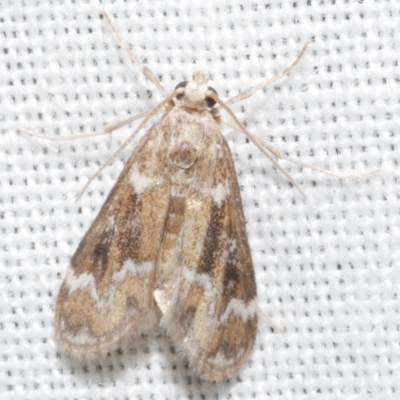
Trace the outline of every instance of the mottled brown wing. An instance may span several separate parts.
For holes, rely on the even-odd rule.
[[[163,232],[170,196],[170,186],[168,178],[163,176],[167,138],[163,137],[162,121],[147,132],[132,154],[100,212],[83,239],[73,257],[58,296],[55,321],[56,339],[60,347],[67,354],[76,358],[88,358],[113,348],[128,334],[139,334],[151,328],[157,321],[155,306],[153,297],[154,283],[154,268]]]
[[[199,159],[196,166],[198,173],[197,179],[198,185],[193,185],[187,196],[181,247],[181,259],[171,280],[155,290],[155,298],[163,314],[161,324],[165,327],[177,346],[187,357],[194,368],[206,379],[216,381],[227,378],[238,372],[246,360],[253,347],[257,329],[257,309],[256,288],[253,268],[238,185],[233,162],[229,148],[222,135],[214,133],[215,140]]]

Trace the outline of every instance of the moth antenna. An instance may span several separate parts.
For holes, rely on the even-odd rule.
[[[84,134],[71,135],[66,137],[50,136],[44,135],[36,132],[30,129],[22,128],[18,129],[19,132],[25,133],[31,136],[51,141],[55,141],[76,140],[109,134],[125,125],[126,125],[134,121],[145,117],[149,112],[149,110],[141,113],[130,117],[126,119],[106,126],[102,130]]]
[[[230,105],[237,102],[241,101],[253,95],[254,93],[279,80],[290,73],[299,63],[303,57],[308,47],[309,43],[306,43],[303,47],[295,61],[287,68],[285,70],[271,78],[263,82],[258,85],[248,89],[238,94],[225,102],[226,105]]]
[[[145,76],[148,79],[155,85],[162,95],[168,96],[168,93],[162,85],[158,79],[149,68],[140,61],[140,60],[132,51],[123,41],[120,36],[111,20],[111,19],[105,10],[103,10],[102,13],[109,27],[117,42],[122,49],[126,51],[126,52],[134,63],[139,67],[141,71]]]

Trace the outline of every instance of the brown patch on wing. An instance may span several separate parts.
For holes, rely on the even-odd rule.
[[[89,291],[79,290],[69,295],[67,288],[63,287],[60,293],[60,298],[64,299],[62,308],[63,316],[63,321],[67,321],[68,327],[68,333],[78,337],[84,326],[86,332],[100,343],[112,339],[113,335],[120,330],[126,323],[127,316],[131,317],[131,324],[138,316],[135,312],[131,313],[125,309],[140,310],[140,304],[137,300],[141,300],[141,289],[144,276],[137,276],[135,279],[129,278],[120,283],[112,303],[112,311],[108,310],[99,310],[94,299],[91,296]]]
[[[159,124],[148,131],[132,154],[101,210],[86,234],[73,257],[65,279],[58,296],[55,321],[56,331],[56,339],[60,347],[69,355],[76,358],[86,358],[113,348],[128,334],[138,334],[147,330],[156,323],[157,319],[153,296],[154,284],[154,268],[163,234],[170,198],[170,183],[168,177],[163,174],[165,167],[165,147],[169,139],[162,136],[169,133],[163,126],[165,118]]]
[[[227,144],[219,131],[207,131],[209,143],[195,165],[196,173],[193,179],[199,183],[193,186],[187,196],[181,248],[181,263],[176,267],[180,272],[172,278],[179,280],[170,284],[174,289],[164,293],[157,302],[163,314],[163,324],[179,349],[186,355],[194,368],[206,379],[216,381],[228,378],[237,372],[246,360],[253,347],[257,330],[256,289],[253,267],[245,227],[245,223],[237,180],[232,158]]]

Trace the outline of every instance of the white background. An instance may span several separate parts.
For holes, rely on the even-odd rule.
[[[23,1],[3,0],[0,5],[0,251],[0,399],[49,399],[266,399],[397,399],[400,395],[400,301],[398,294],[400,279],[399,152],[400,118],[400,4],[397,0],[333,1],[134,1]],[[83,364],[70,360],[58,351],[53,338],[53,321],[56,296],[70,259],[116,179],[130,150],[108,167],[76,204],[74,199],[90,177],[135,127],[127,127],[110,136],[77,141],[51,142],[18,134],[17,128],[28,127],[46,135],[68,136],[94,130],[154,106],[163,98],[115,42],[100,14],[105,7],[123,38],[170,91],[197,69],[210,73],[213,86],[224,100],[290,66],[305,42],[311,43],[299,67],[287,78],[233,107],[239,119],[253,132],[295,158],[341,173],[365,172],[378,167],[382,172],[368,179],[342,180],[283,163],[307,195],[307,202],[240,133],[225,126],[221,127],[232,149],[241,188],[261,308],[287,331],[283,334],[272,330],[266,321],[260,320],[258,338],[252,355],[238,377],[219,384],[203,383],[175,351],[168,337],[153,335],[128,341],[106,358]]]

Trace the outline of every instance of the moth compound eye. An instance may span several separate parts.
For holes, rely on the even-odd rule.
[[[207,107],[212,108],[216,103],[216,102],[213,98],[209,97],[208,97],[204,100],[206,101]],[[210,90],[216,94],[218,97],[218,95],[217,91],[213,88],[212,87],[208,87],[208,90]]]
[[[182,87],[183,88],[187,86],[188,82],[189,81],[185,81],[181,82],[176,86],[174,90],[176,90]]]
[[[176,86],[174,90],[178,90],[177,89],[186,87],[188,83],[188,81],[184,81],[182,82],[181,82]],[[178,94],[176,97],[178,100],[182,98],[184,96],[183,92],[182,94]]]

